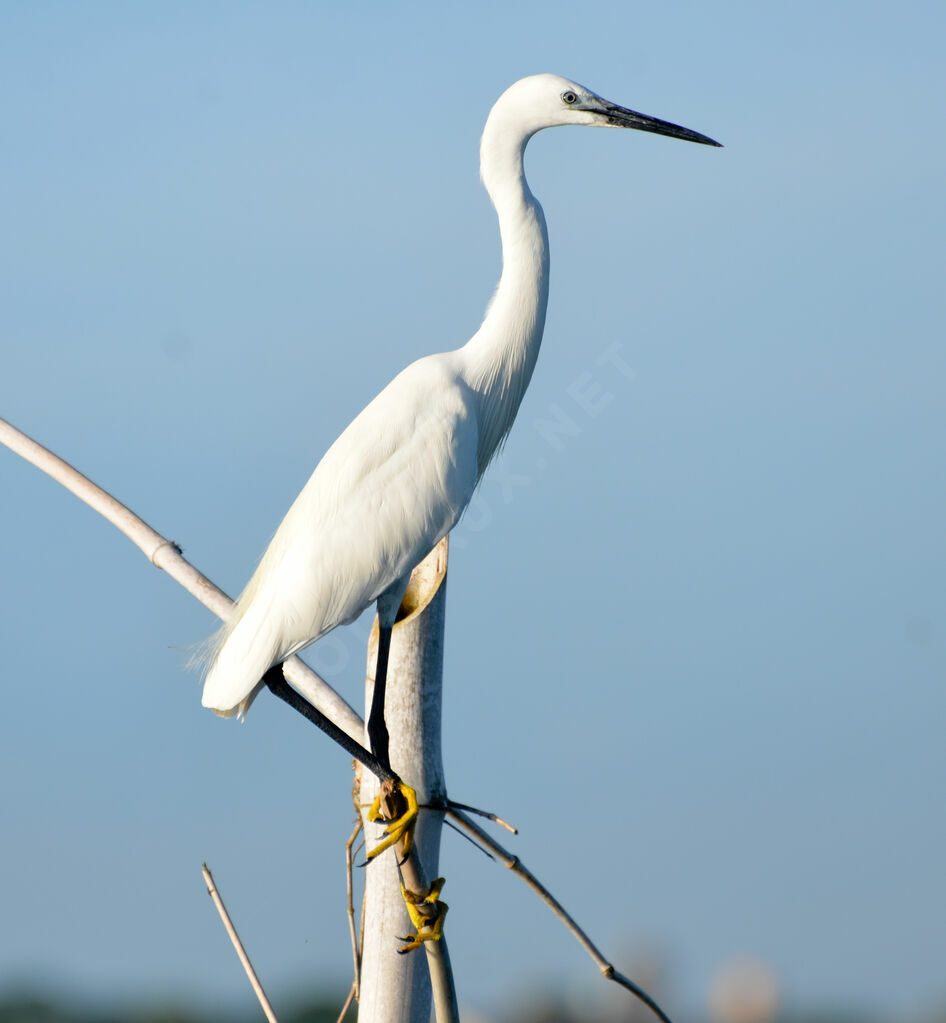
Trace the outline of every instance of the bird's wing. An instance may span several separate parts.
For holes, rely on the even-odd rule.
[[[397,579],[403,578],[456,523],[470,499],[477,481],[477,427],[473,397],[452,368],[449,356],[431,356],[409,366],[363,410],[326,453],[280,525],[225,629],[204,686],[203,703],[227,715],[248,704],[266,670],[338,625],[352,621]]]

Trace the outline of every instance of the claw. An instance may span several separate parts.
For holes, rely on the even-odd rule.
[[[418,814],[418,804],[415,791],[402,782],[389,783],[385,781],[378,795],[374,800],[368,812],[368,821],[388,820],[382,815],[381,800],[390,794],[393,786],[400,793],[406,808],[400,816],[390,820],[383,833],[386,837],[367,855],[366,860],[371,860],[403,838],[404,842],[404,857],[408,855],[412,846],[414,830]]]
[[[422,893],[412,892],[401,885],[401,890],[415,933],[399,938],[407,944],[397,950],[399,954],[405,954],[418,948],[426,941],[439,941],[443,935],[444,919],[449,908],[447,904],[440,901],[439,896],[446,881],[442,877],[434,880],[427,891]],[[421,907],[426,905],[438,907],[435,915],[429,916],[422,912]]]

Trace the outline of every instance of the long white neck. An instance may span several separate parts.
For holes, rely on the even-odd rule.
[[[488,118],[481,144],[481,177],[497,213],[501,234],[503,269],[500,281],[480,329],[459,352],[464,378],[479,398],[479,437],[478,468],[481,475],[510,430],[534,368],[544,328],[548,295],[549,258],[547,229],[542,208],[529,189],[524,176],[523,153],[530,134],[507,119],[498,105]]]

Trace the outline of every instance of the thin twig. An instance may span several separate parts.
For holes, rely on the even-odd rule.
[[[471,844],[474,848],[489,859],[495,862],[495,857],[480,843],[460,829],[455,823],[445,817],[444,824],[457,834],[464,840]]]
[[[4,420],[0,418],[0,442],[48,475],[112,523],[142,551],[153,565],[163,570],[221,619],[228,620],[234,603],[228,596],[184,558],[178,545],[159,534],[128,508],[61,458]],[[296,655],[284,662],[284,675],[309,702],[356,741],[363,742],[364,726],[360,716],[335,690]]]
[[[431,984],[433,1004],[436,1023],[459,1023],[459,1010],[448,946],[445,937],[437,941],[424,942]]]
[[[509,832],[516,835],[519,833],[517,828],[490,811],[486,811],[473,806],[447,799],[446,804],[449,808],[470,813],[485,818],[502,827]]]
[[[357,998],[356,991],[356,985],[354,982],[351,987],[337,1019],[336,1023],[342,1023],[353,1001]]]
[[[362,823],[359,817],[346,845],[347,912],[353,958],[353,981],[352,992],[340,1018],[343,1017],[352,997],[360,1001],[360,983],[361,953],[358,938],[355,927],[353,890],[353,844],[362,830]]]
[[[361,904],[361,908],[359,924],[359,928],[358,945],[359,949],[364,949],[365,935],[366,911],[366,900],[363,893]]]
[[[209,868],[205,862],[202,866],[202,873],[210,895],[217,909],[226,930],[264,1013],[269,1023],[278,1023],[277,1018],[227,911],[215,883]]]
[[[431,984],[434,1013],[436,1023],[459,1023],[459,1009],[447,941],[445,936],[436,941],[424,941],[424,947]],[[410,876],[415,878],[424,876],[422,866],[413,848],[408,862],[413,861],[419,868],[419,872],[409,871]],[[427,883],[411,890],[429,890],[429,879]],[[402,870],[408,865],[404,863]]]
[[[671,1023],[670,1019],[650,995],[629,978],[619,972],[605,958],[583,930],[552,894],[524,865],[518,857],[512,854],[498,843],[482,828],[463,813],[448,805],[445,813],[490,851],[500,862],[523,880],[555,913],[596,964],[604,977],[627,989],[646,1005],[665,1023]]]

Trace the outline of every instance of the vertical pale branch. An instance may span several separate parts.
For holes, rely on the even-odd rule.
[[[417,793],[420,804],[443,804],[446,792],[441,751],[442,669],[446,590],[447,540],[443,540],[415,571],[402,606],[403,619],[394,626],[388,669],[385,716],[389,732],[392,767]],[[367,924],[362,958],[360,1020],[369,1023],[429,1023],[431,1002],[431,976],[438,1023],[457,1018],[456,1002],[445,941],[423,943],[427,959],[419,950],[403,956],[397,955],[400,939],[412,929],[401,894],[396,855],[390,850],[366,867],[365,903]],[[403,867],[405,885],[415,891],[426,886],[437,872],[443,813],[422,809],[416,831],[416,853]],[[363,815],[377,791],[377,780],[363,770],[360,799]],[[370,706],[377,649],[377,623],[368,650],[367,702]],[[369,846],[378,841],[379,827],[365,822]]]

